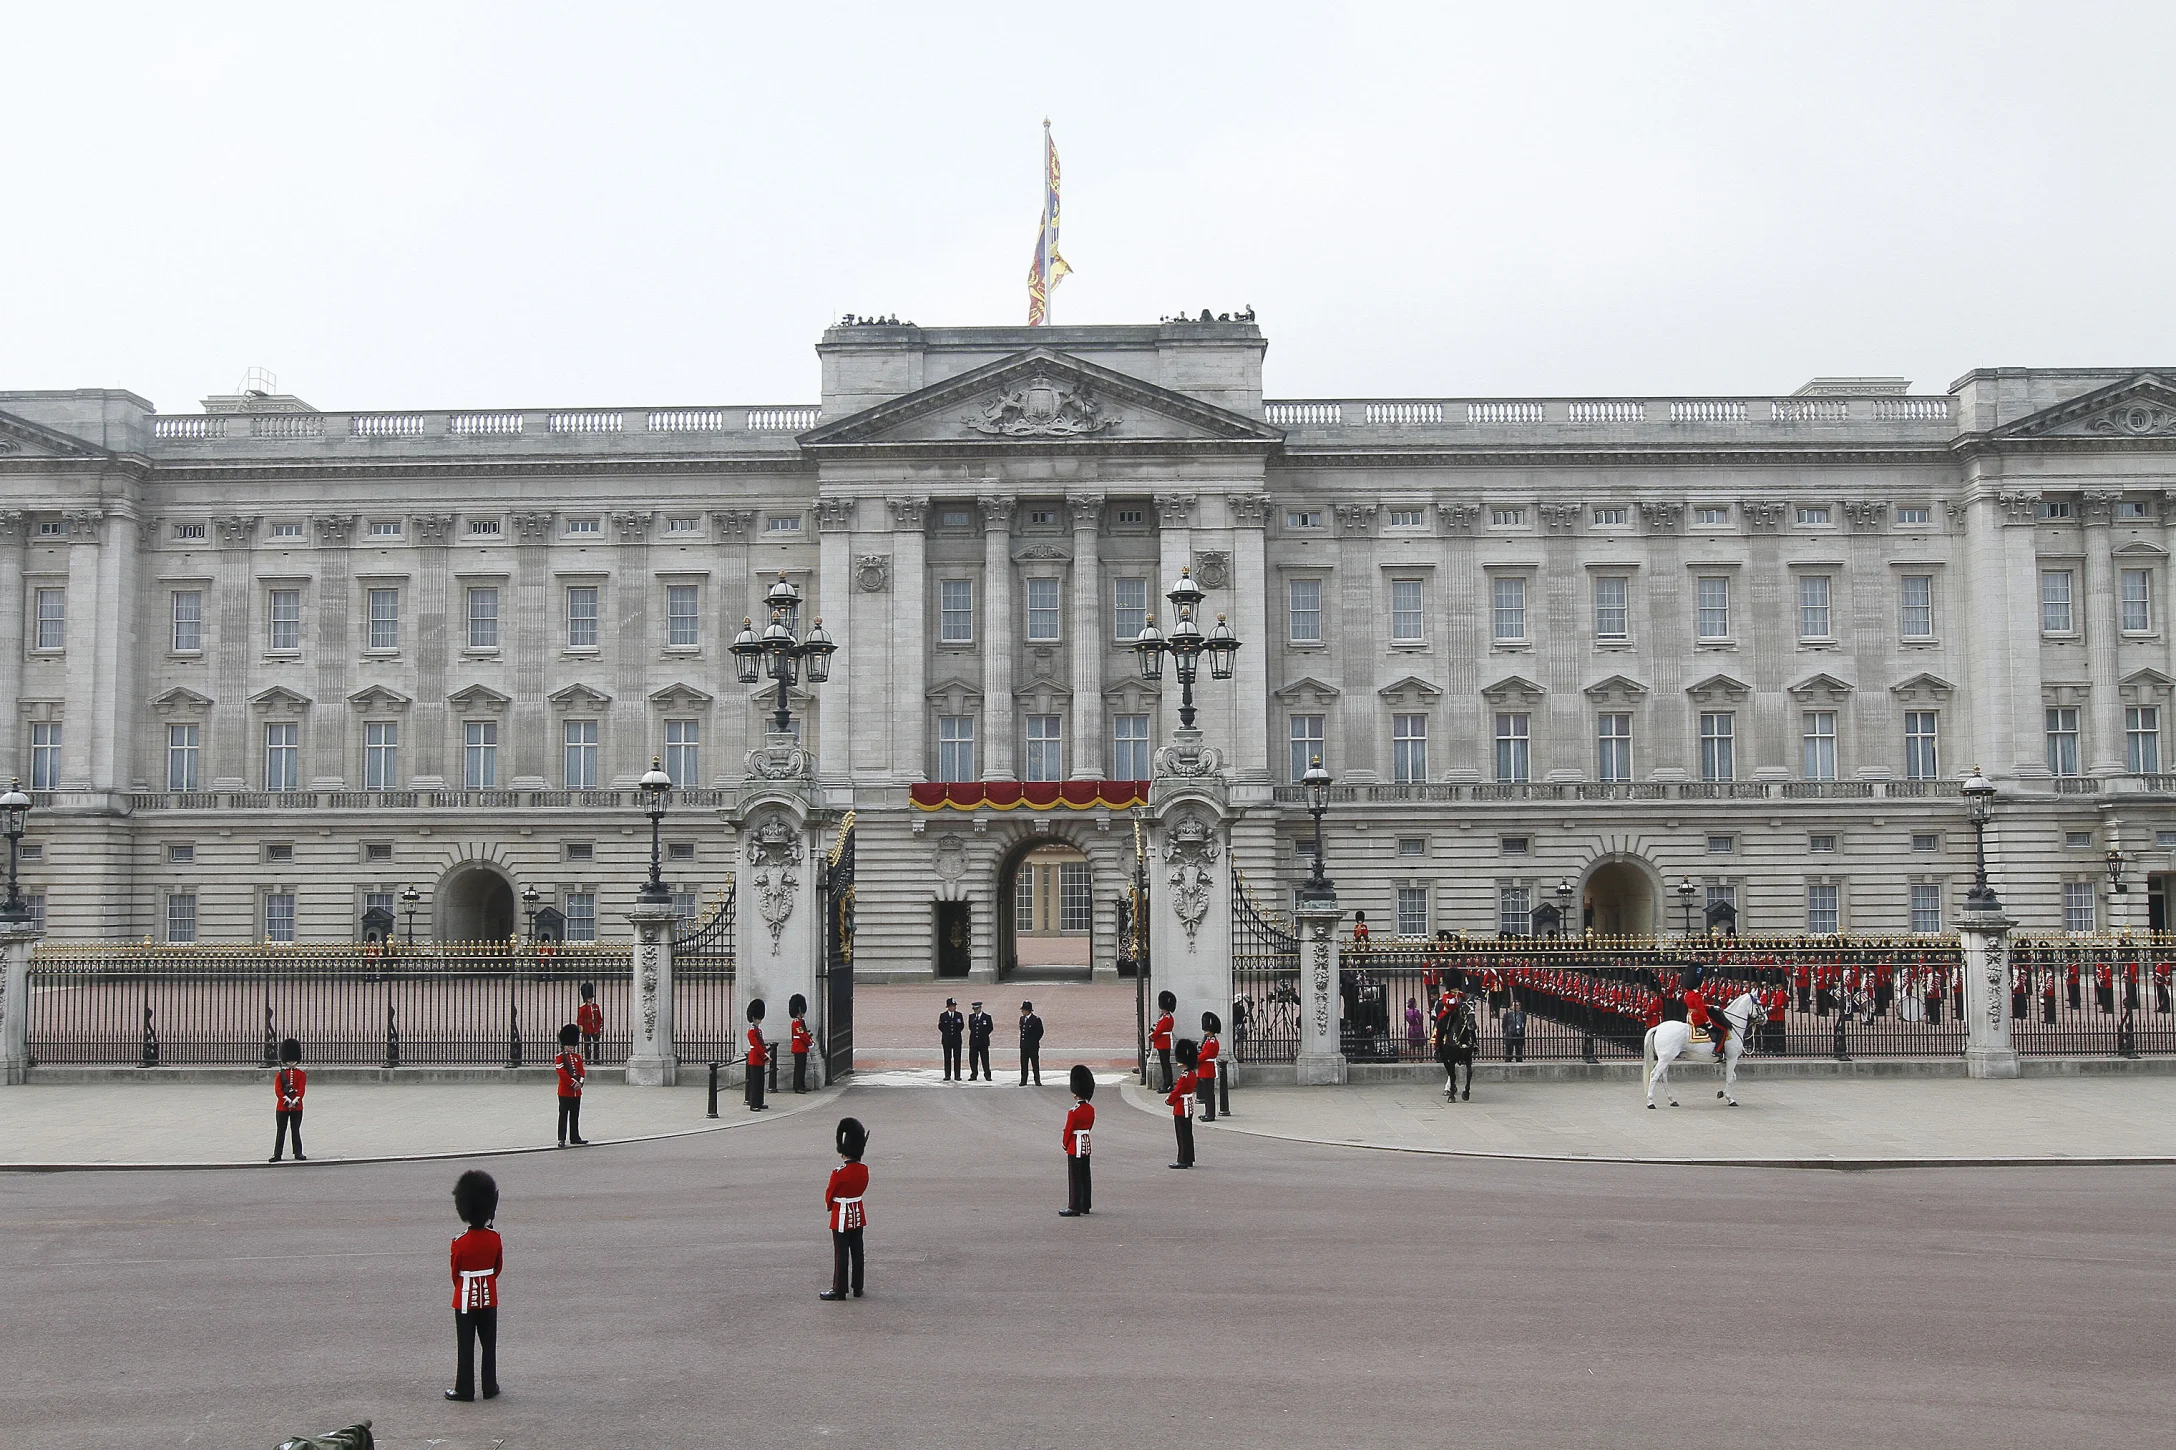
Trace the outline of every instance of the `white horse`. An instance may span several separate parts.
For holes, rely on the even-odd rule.
[[[1655,1109],[1655,1087],[1661,1082],[1673,1107],[1680,1105],[1667,1078],[1670,1064],[1681,1057],[1689,1061],[1713,1062],[1716,1054],[1711,1041],[1693,1041],[1690,1023],[1683,1021],[1665,1021],[1646,1031],[1643,1051],[1648,1109]],[[1716,1095],[1732,1106],[1738,1105],[1734,1095],[1736,1069],[1751,1030],[1767,1020],[1765,1010],[1752,992],[1741,992],[1720,1013],[1731,1027],[1723,1055],[1724,1083]]]

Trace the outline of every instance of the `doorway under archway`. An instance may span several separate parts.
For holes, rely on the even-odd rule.
[[[1643,866],[1626,858],[1601,862],[1589,874],[1582,889],[1584,926],[1604,935],[1654,935],[1657,931],[1655,880]]]
[[[437,938],[442,941],[463,942],[505,941],[515,934],[515,895],[509,880],[493,867],[481,863],[468,863],[451,870],[440,882],[434,914]]]
[[[1000,870],[997,885],[997,943],[1000,974],[1023,970],[1087,975],[1092,969],[1094,902],[1090,861],[1083,851],[1063,841],[1034,844],[1010,857]]]

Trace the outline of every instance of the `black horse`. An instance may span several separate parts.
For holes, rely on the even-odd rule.
[[[1452,1012],[1438,1019],[1435,1045],[1437,1060],[1446,1068],[1447,1080],[1444,1094],[1447,1102],[1456,1099],[1470,1100],[1472,1073],[1478,1045],[1475,998],[1466,994]],[[1465,1085],[1462,1095],[1458,1090],[1458,1070],[1461,1065],[1465,1070]]]

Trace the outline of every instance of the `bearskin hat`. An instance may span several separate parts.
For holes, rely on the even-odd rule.
[[[493,1176],[481,1170],[471,1169],[463,1172],[457,1179],[453,1192],[457,1212],[463,1221],[473,1228],[484,1228],[494,1219],[499,1200],[499,1191]]]
[[[281,1062],[287,1064],[299,1063],[302,1053],[298,1039],[289,1037],[282,1040],[279,1046],[279,1057]]]
[[[856,1161],[862,1159],[867,1143],[868,1131],[858,1119],[845,1116],[837,1125],[835,1138],[837,1151],[841,1156]]]
[[[562,1025],[558,1032],[558,1043],[564,1048],[571,1048],[577,1045],[579,1037],[579,1030],[575,1024],[569,1023]]]
[[[582,999],[588,1000],[594,997],[596,989],[594,983],[585,981],[579,985],[579,994]]]
[[[766,1014],[766,1007],[762,998],[751,999],[746,1009],[746,1019],[752,1023],[762,1021]]]
[[[1198,1044],[1192,1038],[1180,1038],[1173,1045],[1173,1056],[1182,1066],[1191,1069],[1197,1065],[1199,1056]]]
[[[789,1017],[796,1017],[804,1015],[808,1009],[807,998],[802,994],[796,993],[790,997],[788,1007]]]
[[[1174,1012],[1179,1002],[1174,992],[1166,989],[1159,992],[1157,1001],[1160,1012]]]
[[[1214,1011],[1204,1011],[1201,1018],[1202,1028],[1206,1034],[1221,1034],[1223,1029],[1220,1017]]]
[[[1076,1064],[1070,1070],[1070,1087],[1073,1095],[1083,1100],[1092,1099],[1095,1086],[1094,1074],[1086,1065]]]

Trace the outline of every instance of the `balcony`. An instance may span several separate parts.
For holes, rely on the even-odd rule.
[[[1344,784],[1331,786],[1331,802],[1343,804],[1566,802],[1767,801],[1785,800],[1862,801],[1893,799],[1961,798],[1958,780],[1900,781],[1838,781],[1643,782],[1639,783],[1458,783],[1444,782]],[[1305,805],[1305,788],[1297,785],[1276,786],[1273,796],[1278,804]],[[2164,778],[2176,792],[2176,775]]]
[[[190,811],[386,811],[577,809],[640,809],[644,805],[640,790],[452,790],[137,792],[128,797],[132,812]],[[668,809],[716,809],[733,805],[737,793],[729,789],[672,790],[667,799]]]

